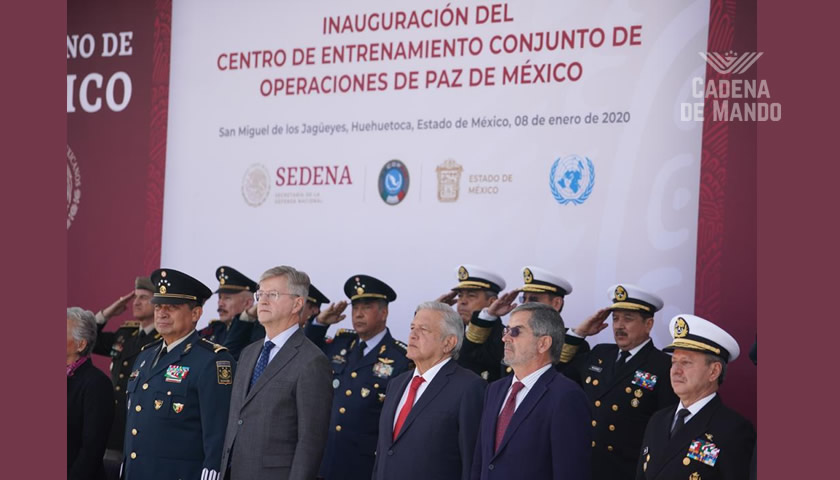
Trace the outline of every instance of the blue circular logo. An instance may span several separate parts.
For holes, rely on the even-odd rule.
[[[379,192],[382,199],[389,205],[395,205],[401,202],[406,196],[409,186],[409,174],[405,165],[400,160],[391,160],[384,165],[380,173],[378,184]]]
[[[559,204],[564,205],[570,203],[578,206],[588,199],[593,190],[595,179],[595,170],[592,161],[588,158],[573,154],[564,158],[559,158],[552,164],[549,183],[552,195]]]

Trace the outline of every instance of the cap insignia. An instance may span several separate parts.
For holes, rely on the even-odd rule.
[[[525,268],[523,272],[524,281],[527,285],[533,282],[533,275],[530,269],[529,268]]]
[[[675,323],[674,328],[674,338],[682,338],[689,334],[689,327],[687,323],[683,317],[678,317]]]
[[[464,266],[460,266],[458,272],[458,280],[463,281],[469,278],[469,273],[465,267]]]
[[[614,295],[616,301],[620,301],[618,302],[625,301],[627,298],[627,292],[625,288],[620,285],[616,287]]]

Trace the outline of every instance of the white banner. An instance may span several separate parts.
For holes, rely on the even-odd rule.
[[[236,2],[175,0],[173,7],[169,120],[161,265],[190,273],[216,289],[215,267],[228,264],[256,279],[269,267],[287,263],[309,273],[314,284],[333,301],[345,299],[341,286],[352,274],[365,273],[387,282],[398,292],[387,323],[395,337],[405,341],[415,305],[438,296],[457,284],[456,269],[462,263],[478,264],[501,274],[511,289],[522,285],[521,267],[539,265],[567,278],[574,287],[562,315],[571,327],[608,303],[607,288],[614,283],[638,284],[663,296],[666,306],[658,315],[653,337],[660,348],[668,342],[667,321],[675,314],[693,311],[702,122],[681,122],[679,103],[691,101],[690,78],[704,76],[705,64],[697,52],[706,51],[709,1],[604,4],[584,1],[499,3],[479,2]],[[215,299],[209,300],[201,325],[215,317]],[[607,329],[594,342],[613,340]],[[352,328],[348,319],[338,326]]]

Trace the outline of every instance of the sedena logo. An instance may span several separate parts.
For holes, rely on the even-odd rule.
[[[712,68],[720,74],[741,74],[746,72],[763,54],[763,52],[745,52],[741,54],[737,54],[731,50],[723,54],[716,52],[699,52],[699,54]]]

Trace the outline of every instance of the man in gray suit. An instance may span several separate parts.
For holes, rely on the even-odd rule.
[[[234,383],[222,459],[222,479],[314,479],[317,473],[326,443],[332,402],[331,373],[328,361],[319,349],[307,339],[299,326],[310,284],[308,275],[286,265],[269,269],[261,277],[258,290],[254,295],[257,305],[258,320],[266,329],[266,338],[250,345],[242,350]]]

